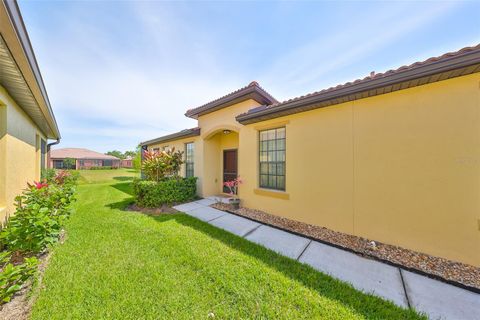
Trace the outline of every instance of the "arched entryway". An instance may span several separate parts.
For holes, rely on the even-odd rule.
[[[230,126],[222,126],[209,131],[202,136],[203,140],[204,170],[203,186],[202,187],[204,196],[213,196],[228,192],[223,186],[223,182],[232,180],[236,178],[238,174],[238,156],[239,138],[238,129]]]

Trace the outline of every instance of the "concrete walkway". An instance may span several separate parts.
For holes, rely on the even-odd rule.
[[[406,308],[410,306],[428,315],[430,319],[446,319],[459,320],[480,319],[480,295],[442,282],[373,260],[281,230],[241,217],[215,209],[208,206],[218,201],[216,197],[208,198],[174,207],[176,209],[201,220],[268,248],[281,254],[309,265],[317,270],[349,283],[358,290],[376,295],[392,302],[399,306]]]

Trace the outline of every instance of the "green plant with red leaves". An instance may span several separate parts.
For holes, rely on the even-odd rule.
[[[50,171],[45,173],[45,180],[28,184],[28,188],[20,195],[16,197],[16,212],[7,222],[6,226],[0,231],[0,243],[3,250],[0,254],[0,303],[8,302],[16,291],[21,289],[22,284],[34,274],[38,261],[34,255],[45,251],[51,245],[58,241],[63,224],[70,214],[70,205],[75,199],[75,190],[77,176],[65,171],[54,172]],[[12,260],[12,256],[17,257]]]
[[[144,151],[144,159],[142,165],[142,170],[145,175],[147,180],[156,181],[158,182],[170,177],[177,177],[181,166],[184,162],[183,161],[183,151],[175,151],[175,147],[171,149],[162,151]]]
[[[238,190],[238,186],[243,183],[243,180],[239,177],[233,180],[224,182],[224,184],[223,185],[229,189],[229,194],[233,196],[235,198],[237,198]]]
[[[43,251],[50,245],[57,241],[62,227],[65,221],[70,215],[70,205],[75,199],[75,189],[76,177],[67,172],[63,171],[59,171],[55,176],[51,177],[50,182],[46,180],[29,184],[27,189],[20,195],[16,197],[16,210],[15,215],[10,218],[5,226],[0,233],[0,242],[3,249],[7,249],[12,252],[18,251],[24,253],[38,253]]]

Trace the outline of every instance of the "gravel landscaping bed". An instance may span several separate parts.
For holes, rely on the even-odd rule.
[[[428,274],[475,289],[480,290],[480,268],[414,251],[392,245],[385,244],[367,239],[334,231],[323,227],[308,224],[277,216],[258,210],[246,208],[241,208],[237,210],[233,210],[230,204],[216,203],[210,206],[218,209],[231,212],[242,216],[310,237],[325,242],[354,251],[365,256],[377,258],[383,260]]]

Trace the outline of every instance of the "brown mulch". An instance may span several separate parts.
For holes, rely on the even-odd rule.
[[[335,231],[322,227],[296,221],[257,210],[246,208],[241,208],[233,211],[231,205],[222,203],[216,203],[211,206],[221,210],[227,211],[297,233],[305,235],[309,237],[351,250],[361,255],[388,261],[394,264],[403,266],[407,268],[416,270],[470,287],[480,289],[480,268],[466,264],[410,250],[404,248],[375,241]]]
[[[148,208],[140,207],[135,204],[131,204],[125,208],[125,210],[130,211],[136,211],[147,215],[156,216],[165,214],[169,214],[178,213],[178,211],[171,207],[166,205],[163,206],[158,208]]]

